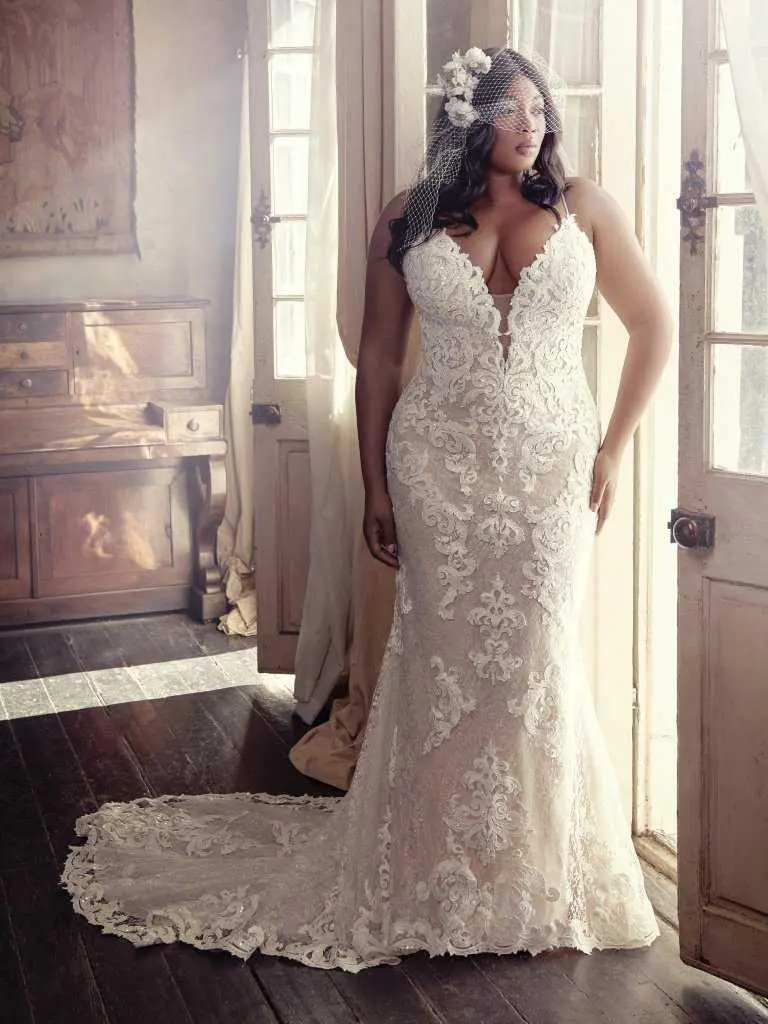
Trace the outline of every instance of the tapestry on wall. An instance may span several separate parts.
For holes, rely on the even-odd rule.
[[[0,257],[129,252],[136,251],[134,216],[134,98],[131,0],[0,0]]]

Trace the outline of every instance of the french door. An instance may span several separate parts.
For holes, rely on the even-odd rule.
[[[681,956],[688,963],[768,994],[768,442],[768,282],[766,233],[750,191],[729,64],[714,0],[684,0],[683,60],[681,234],[679,509],[673,517],[679,553],[678,674],[679,781],[678,796],[678,877]]]
[[[304,320],[306,231],[309,166],[310,109],[315,0],[248,0],[252,210],[255,317],[253,404],[255,492],[254,555],[258,614],[258,662],[260,671],[289,672],[293,670],[308,570],[311,497],[306,395],[306,354]]]

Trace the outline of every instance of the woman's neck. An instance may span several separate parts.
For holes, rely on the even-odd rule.
[[[522,180],[522,174],[511,174],[488,169],[486,176],[486,184],[485,195],[490,203],[495,206],[507,206],[526,202],[521,192]]]

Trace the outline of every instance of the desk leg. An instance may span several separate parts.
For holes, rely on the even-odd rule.
[[[213,455],[193,458],[189,482],[192,488],[191,505],[193,516],[192,524],[194,543],[194,572],[190,603],[190,611],[195,617],[204,622],[218,618],[226,609],[226,599],[216,555],[216,544],[217,532],[224,515],[227,483],[224,456]]]

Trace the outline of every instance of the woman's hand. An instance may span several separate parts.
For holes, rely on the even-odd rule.
[[[394,568],[398,568],[397,545],[394,515],[391,500],[385,491],[379,491],[370,495],[366,495],[363,529],[365,539],[369,550],[373,557]]]
[[[606,519],[612,510],[616,493],[619,471],[619,457],[610,449],[603,446],[599,450],[594,463],[592,485],[590,497],[590,509],[597,514],[596,534],[600,534]]]

